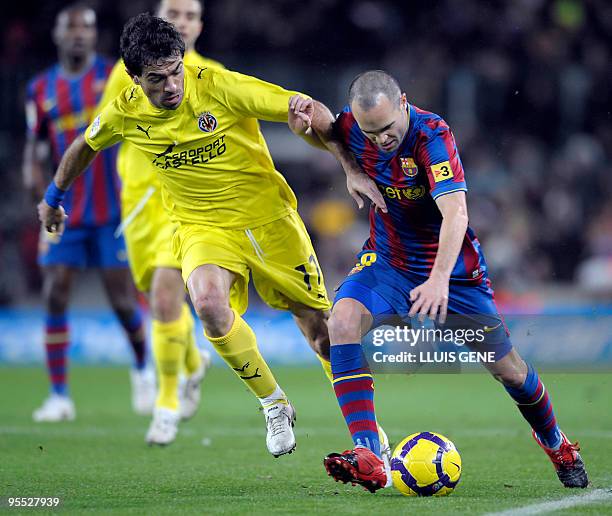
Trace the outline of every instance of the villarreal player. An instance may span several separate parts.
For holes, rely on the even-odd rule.
[[[483,253],[475,233],[468,225],[464,171],[454,138],[446,122],[437,115],[410,105],[395,79],[383,71],[371,71],[358,76],[349,89],[349,103],[334,123],[337,134],[363,171],[376,182],[386,201],[387,212],[371,209],[370,214],[370,235],[365,243],[357,265],[338,289],[329,323],[334,390],[354,443],[354,450],[329,455],[323,460],[327,472],[337,480],[359,484],[371,491],[386,486],[389,475],[381,459],[373,397],[373,378],[360,344],[365,328],[362,322],[384,314],[397,314],[433,318],[443,328],[448,312],[464,326],[484,329],[485,338],[476,350],[495,352],[495,361],[485,364],[490,373],[499,380],[531,427],[535,440],[549,456],[562,483],[567,487],[587,487],[588,478],[576,444],[571,444],[557,424],[549,396],[535,369],[524,361],[510,343],[509,334],[496,307]],[[354,174],[360,175],[362,170],[348,167],[349,188]]]
[[[64,213],[61,204],[65,192],[98,152],[121,141],[127,141],[139,149],[156,169],[161,182],[163,206],[176,226],[172,239],[172,249],[180,262],[182,276],[195,309],[204,326],[206,336],[219,354],[261,402],[267,425],[266,447],[275,457],[289,453],[296,447],[293,429],[295,411],[258,350],[254,333],[241,316],[247,308],[247,285],[251,273],[257,293],[272,307],[291,311],[310,345],[324,359],[328,357],[329,342],[326,323],[330,306],[320,268],[309,237],[296,210],[296,198],[283,177],[275,168],[258,125],[257,119],[287,123],[296,118],[309,118],[309,114],[296,108],[289,111],[289,101],[296,93],[242,74],[214,68],[183,65],[184,42],[173,25],[157,17],[141,14],[127,22],[121,37],[121,57],[134,82],[100,112],[85,132],[66,152],[39,208],[40,221],[52,231],[62,231]]]
[[[172,252],[171,243],[176,224],[170,220],[163,206],[157,170],[149,156],[127,140],[120,145],[117,168],[121,178],[122,230],[126,242],[130,267],[137,287],[149,295],[153,322],[151,335],[159,387],[152,421],[145,438],[148,444],[166,445],[175,440],[180,419],[187,419],[195,415],[200,399],[200,385],[210,358],[205,350],[198,351],[193,332],[194,325],[189,307],[185,302],[184,284],[180,272],[180,264]],[[199,55],[195,49],[195,44],[202,31],[203,4],[201,0],[162,0],[158,7],[157,15],[173,24],[181,34],[185,44],[184,65],[196,65],[198,69],[223,68],[222,64]],[[118,60],[108,80],[100,106],[104,107],[112,101],[126,88],[133,84],[122,60]],[[177,386],[182,365],[188,377],[181,387],[180,404]],[[149,126],[139,124],[137,129],[145,135],[150,133]]]
[[[131,373],[133,409],[139,414],[151,414],[155,393],[153,378],[146,366],[145,333],[135,291],[126,262],[124,238],[114,238],[113,233],[120,219],[119,194],[119,180],[115,166],[116,151],[108,148],[95,159],[64,200],[69,216],[66,230],[60,238],[50,237],[43,230],[39,247],[39,261],[43,275],[43,298],[46,312],[45,333],[45,346],[51,394],[32,416],[36,422],[53,422],[75,418],[76,412],[68,387],[69,320],[66,313],[72,284],[78,271],[86,267],[98,269],[109,300],[131,343],[136,363]],[[48,178],[46,153],[56,165],[70,144],[86,127],[91,119],[112,66],[112,62],[96,54],[96,13],[90,8],[77,4],[58,12],[52,36],[58,50],[59,62],[33,79],[28,85],[26,107],[28,130],[23,169],[25,182],[37,199],[43,194]]]

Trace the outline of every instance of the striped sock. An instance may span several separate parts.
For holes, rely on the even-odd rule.
[[[549,448],[555,449],[560,445],[562,440],[561,433],[556,421],[551,402],[545,387],[540,380],[538,375],[532,365],[528,364],[528,371],[526,379],[522,387],[516,388],[506,386],[505,389],[516,402],[519,410],[534,430],[542,443]]]
[[[361,349],[361,344],[332,345],[330,354],[333,377],[333,386],[339,404],[355,445],[366,447],[373,451],[377,456],[381,457],[379,437],[374,407],[374,390],[373,379],[369,367]]]
[[[134,354],[134,368],[138,370],[144,369],[146,365],[146,346],[145,335],[142,316],[140,309],[136,308],[125,321],[120,316],[120,321],[126,332],[132,349]]]
[[[45,331],[45,343],[47,366],[52,392],[59,395],[68,395],[67,380],[67,353],[69,342],[69,337],[67,319],[66,314],[56,315],[52,315],[48,314],[46,318]]]

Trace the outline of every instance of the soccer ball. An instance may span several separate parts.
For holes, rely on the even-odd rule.
[[[395,487],[403,494],[407,496],[443,496],[451,493],[459,481],[461,474],[461,458],[453,442],[441,434],[430,432],[420,432],[408,436],[398,444],[393,453],[391,461],[392,480]]]

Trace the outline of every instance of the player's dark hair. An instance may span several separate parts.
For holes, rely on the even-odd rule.
[[[377,99],[380,94],[384,95],[394,104],[399,102],[401,95],[401,89],[397,80],[392,76],[386,72],[381,70],[369,70],[358,75],[351,83],[349,89],[349,105],[356,101],[361,108],[367,111],[377,105]]]
[[[144,66],[161,63],[171,58],[184,56],[185,45],[180,34],[172,24],[162,19],[147,13],[142,13],[130,19],[124,26],[120,40],[120,53],[126,67],[130,73],[141,76]]]

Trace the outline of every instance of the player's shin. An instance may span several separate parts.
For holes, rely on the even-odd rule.
[[[559,447],[562,441],[562,435],[556,421],[551,402],[546,389],[532,365],[528,364],[528,370],[525,381],[521,387],[517,388],[515,387],[505,386],[506,390],[517,404],[518,409],[531,426],[541,442],[547,447],[551,449],[555,449]]]
[[[217,352],[251,391],[259,398],[265,398],[273,394],[277,386],[276,380],[258,349],[255,334],[238,313],[234,311],[234,321],[228,333],[221,337],[206,337],[212,344]]]
[[[158,376],[159,389],[155,407],[169,409],[174,411],[178,410],[178,385],[180,368],[183,361],[187,344],[187,338],[183,318],[168,322],[162,322],[158,320],[153,320],[152,327],[152,338],[155,362]]]
[[[118,313],[120,321],[127,335],[134,354],[134,369],[141,370],[146,367],[146,344],[145,333],[142,315],[139,309],[137,309],[127,314]]]
[[[353,344],[332,345],[330,354],[333,378],[334,391],[355,445],[367,447],[379,457],[381,457],[380,443],[374,407],[374,388],[372,375],[359,343]]]
[[[45,331],[45,345],[48,371],[51,385],[52,393],[62,396],[68,395],[67,380],[67,354],[69,342],[69,333],[66,315],[61,315],[48,315],[46,320]]]
[[[200,352],[197,345],[194,333],[194,320],[189,305],[185,302],[182,307],[182,312],[181,317],[187,337],[187,345],[184,358],[184,367],[186,375],[191,375],[197,372],[202,367],[202,360]]]

